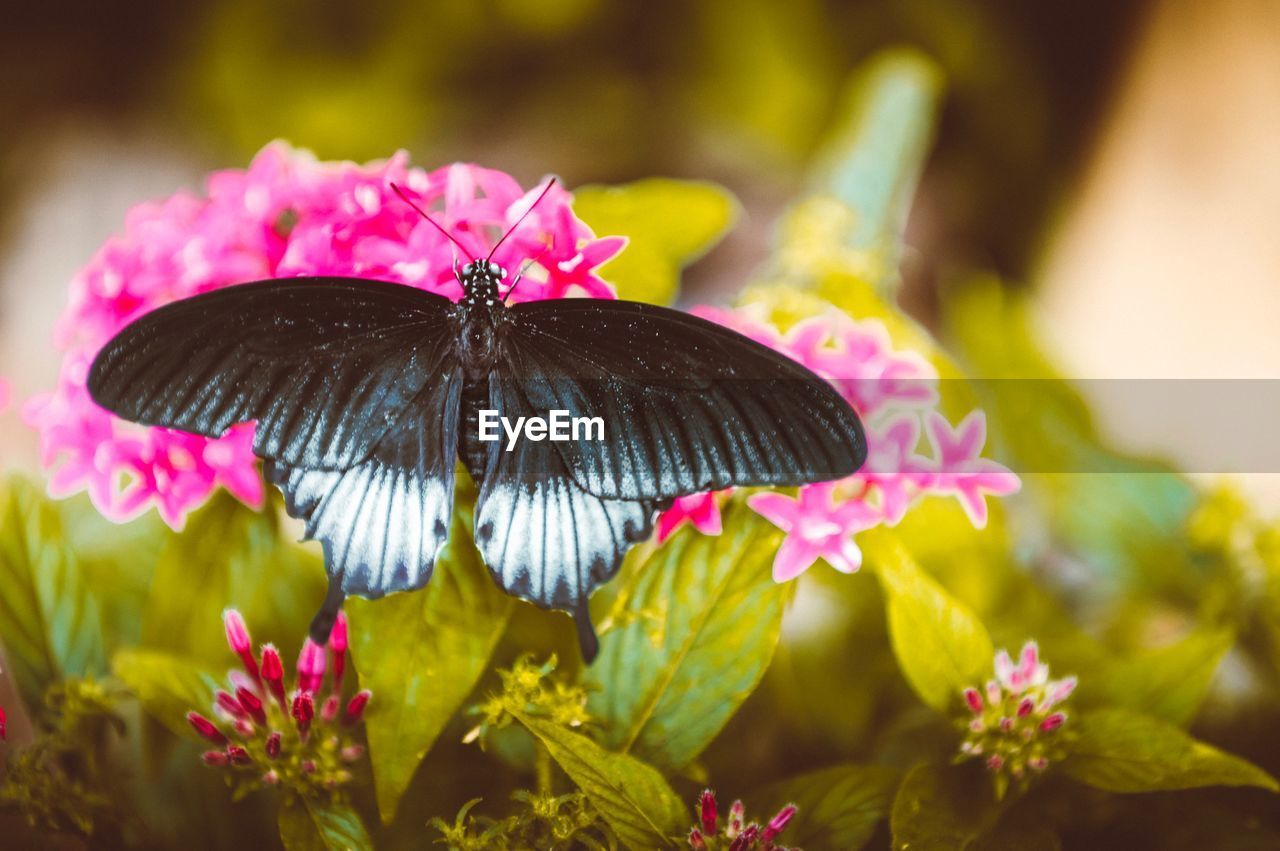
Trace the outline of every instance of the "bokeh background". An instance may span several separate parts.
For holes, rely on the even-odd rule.
[[[326,158],[369,159],[406,147],[422,166],[467,159],[509,171],[527,183],[554,171],[571,186],[659,175],[716,180],[736,193],[746,213],[730,237],[686,276],[686,297],[698,300],[734,289],[767,254],[775,215],[802,188],[810,158],[832,123],[847,73],[878,47],[906,42],[938,61],[947,85],[937,130],[908,223],[902,302],[928,324],[951,280],[976,268],[993,271],[1010,287],[1034,288],[1041,335],[1068,375],[1094,377],[1267,377],[1280,372],[1280,286],[1280,156],[1280,9],[1267,0],[1064,2],[768,2],[764,0],[616,3],[599,0],[485,0],[481,2],[151,2],[21,4],[7,11],[0,41],[0,373],[11,378],[17,398],[51,385],[56,371],[47,333],[64,300],[66,282],[137,201],[196,186],[209,169],[241,166],[270,139],[285,138]],[[1121,444],[1194,458],[1200,434],[1193,425],[1103,409],[1102,428]],[[5,463],[27,464],[35,453],[33,436],[10,415],[0,426]],[[1261,476],[1250,485],[1270,497],[1274,483]]]
[[[882,48],[906,44],[932,59],[940,73],[939,107],[906,223],[899,302],[948,345],[947,309],[957,289],[981,273],[1009,292],[1028,295],[1034,336],[1062,373],[1075,378],[1270,378],[1280,375],[1280,238],[1280,7],[1271,0],[1115,0],[1100,2],[989,0],[609,2],[602,0],[475,0],[369,3],[140,0],[132,3],[25,4],[6,10],[0,36],[0,373],[12,385],[14,400],[0,415],[0,468],[36,469],[36,437],[16,413],[24,397],[53,386],[59,361],[50,336],[71,277],[139,201],[199,186],[209,170],[244,166],[266,143],[281,137],[326,159],[379,159],[402,147],[424,168],[464,159],[510,172],[526,185],[554,172],[570,187],[662,176],[717,181],[737,195],[742,213],[733,232],[684,276],[684,302],[728,299],[770,255],[777,217],[808,188],[815,156],[839,122],[849,73]],[[1109,443],[1140,454],[1156,453],[1207,480],[1216,472],[1203,453],[1206,433],[1194,408],[1162,417],[1116,398],[1115,382],[1081,383]],[[1267,517],[1280,508],[1279,466],[1235,477]],[[1243,678],[1228,662],[1221,679],[1228,692]],[[14,694],[0,685],[0,705],[14,705]]]

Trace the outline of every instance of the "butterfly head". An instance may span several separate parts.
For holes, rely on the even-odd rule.
[[[492,307],[502,303],[499,294],[499,283],[508,276],[506,270],[496,263],[486,260],[475,260],[456,270],[457,277],[463,288],[464,294],[461,303],[470,306],[481,306]]]

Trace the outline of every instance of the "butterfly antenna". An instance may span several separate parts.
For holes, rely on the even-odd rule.
[[[505,241],[519,226],[524,220],[538,205],[549,192],[558,180],[552,176],[542,191],[530,206],[503,235],[493,247],[486,258],[486,262],[490,261],[498,249]]]
[[[391,182],[390,186],[398,196],[441,232],[445,236],[473,262],[477,260],[470,251],[445,228],[437,222],[407,195],[397,183]]]

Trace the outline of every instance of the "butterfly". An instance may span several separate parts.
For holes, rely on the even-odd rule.
[[[727,328],[677,310],[637,302],[582,298],[506,303],[520,276],[498,297],[507,273],[490,255],[453,268],[464,293],[459,301],[400,284],[359,278],[300,277],[241,284],[170,303],[136,319],[99,350],[88,376],[88,391],[98,404],[129,421],[218,437],[234,425],[256,420],[253,452],[264,461],[264,475],[284,494],[286,512],[305,522],[305,538],[322,542],[330,590],[310,629],[313,639],[323,644],[346,595],[374,598],[425,586],[449,534],[459,460],[477,486],[473,539],[495,582],[508,594],[573,614],[584,659],[590,662],[599,647],[587,605],[591,591],[615,575],[628,548],[650,536],[656,515],[680,496],[737,486],[792,486],[850,476],[866,460],[866,438],[857,414],[830,384],[798,363]],[[545,418],[554,412],[602,424],[568,440],[528,427],[520,434],[484,440],[482,425]],[[401,197],[468,254],[450,233],[395,186]]]

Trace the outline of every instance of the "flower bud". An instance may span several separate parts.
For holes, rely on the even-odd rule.
[[[700,807],[700,818],[702,829],[706,834],[714,836],[718,829],[718,821],[717,804],[714,793],[711,789],[706,789],[701,794],[699,799]]]
[[[271,786],[278,785],[280,778],[278,773],[274,768],[264,773],[261,779],[264,784]]]
[[[256,734],[256,729],[252,721],[247,718],[239,718],[234,720],[234,726],[237,734],[244,738],[251,738]]]
[[[745,828],[729,846],[729,851],[745,851],[758,841],[760,834],[760,829],[757,824],[751,823]]]
[[[312,759],[307,759],[302,761],[300,766],[301,770],[304,774],[313,774],[316,770],[316,763]]]
[[[963,692],[963,696],[967,706],[975,714],[981,713],[983,708],[983,704],[981,696],[977,689],[973,688],[966,688]]]
[[[262,650],[262,661],[261,674],[271,695],[275,698],[282,711],[287,711],[283,681],[284,672],[282,662],[277,650],[272,644],[266,644]]]
[[[234,765],[246,765],[250,763],[251,759],[247,751],[244,747],[237,745],[229,745],[226,750],[226,755],[230,763]]]
[[[291,714],[294,719],[301,734],[306,735],[310,727],[315,714],[314,703],[310,692],[304,691],[295,694],[291,710]]]
[[[345,670],[345,658],[348,647],[348,622],[344,611],[339,610],[329,638],[329,645],[334,654],[334,692],[340,691]]]
[[[244,709],[233,695],[223,690],[218,690],[215,694],[215,707],[231,718],[238,718],[243,717],[247,714]]]
[[[743,823],[745,808],[741,800],[736,800],[731,806],[729,814],[729,822],[727,834],[730,838],[737,837],[743,828]]]
[[[203,753],[202,756],[204,763],[211,766],[220,767],[228,765],[229,761],[227,754],[223,751],[211,750]]]
[[[265,725],[267,721],[262,702],[256,695],[246,688],[242,687],[237,689],[236,698],[245,711],[255,722],[261,725]]]
[[[797,812],[797,807],[794,805],[787,805],[775,815],[763,831],[761,838],[765,843],[769,843],[781,833]]]
[[[1040,729],[1046,732],[1054,730],[1060,727],[1065,722],[1066,718],[1065,714],[1061,712],[1056,712],[1044,718],[1040,725]]]
[[[708,847],[701,831],[693,827],[688,836],[688,844],[693,851],[705,851]]]
[[[331,694],[324,701],[321,708],[320,715],[323,722],[328,723],[332,723],[338,715],[340,708],[340,702],[337,694]]]
[[[228,741],[226,737],[216,726],[213,722],[194,711],[189,711],[186,717],[188,721],[199,735],[216,745],[225,745]]]
[[[278,731],[273,731],[267,738],[265,744],[265,750],[268,757],[272,759],[278,758],[281,752],[282,734]]]
[[[258,681],[260,677],[258,665],[253,655],[251,638],[243,618],[239,612],[234,609],[226,609],[224,613],[224,625],[228,644],[241,660],[245,670],[254,681]]]
[[[307,638],[304,643],[297,662],[297,668],[300,690],[313,693],[318,691],[323,680],[326,667],[326,653],[324,647]]]
[[[371,697],[371,691],[366,689],[359,692],[353,696],[347,705],[344,718],[344,723],[349,725],[357,723],[361,718],[366,707]]]

